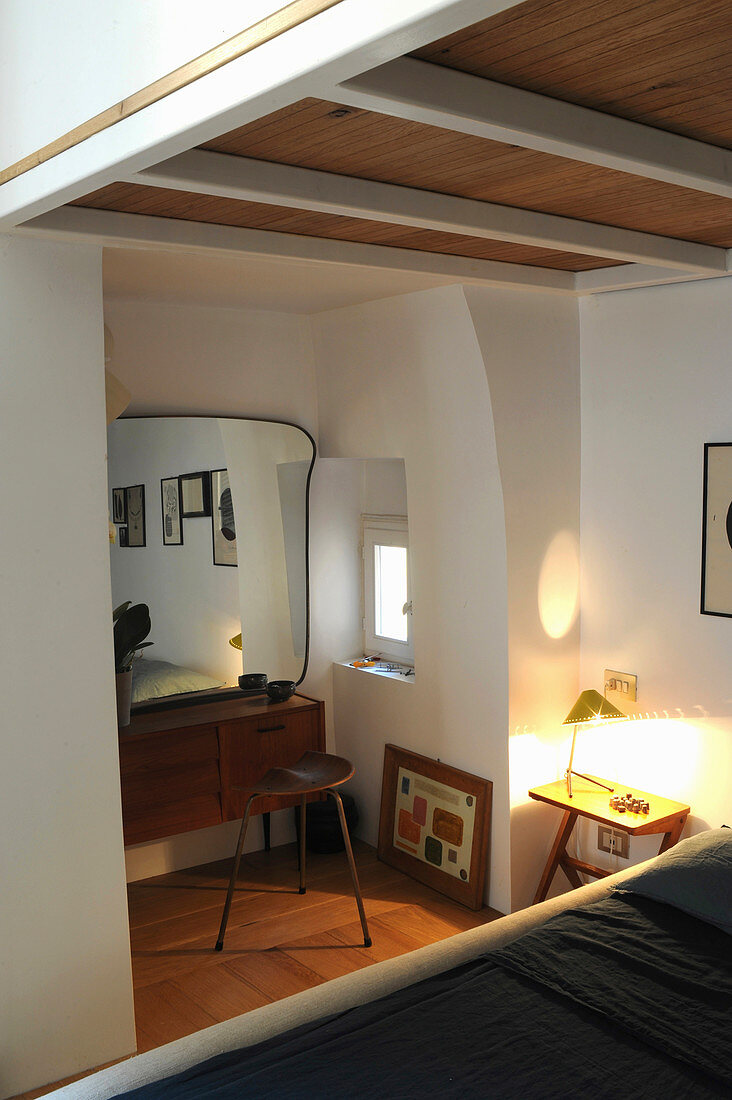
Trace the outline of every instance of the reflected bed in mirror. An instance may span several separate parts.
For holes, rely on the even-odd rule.
[[[128,600],[149,605],[152,627],[149,638],[155,644],[133,663],[133,709],[206,700],[239,693],[237,682],[241,673],[264,672],[268,678],[301,681],[307,668],[309,632],[308,589],[308,493],[315,452],[314,440],[300,427],[275,422],[203,417],[145,417],[117,419],[108,428],[108,471],[111,516],[117,526],[117,539],[110,547],[113,607]],[[241,652],[228,643],[241,632]]]

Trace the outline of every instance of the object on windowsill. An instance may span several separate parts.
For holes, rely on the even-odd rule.
[[[400,664],[394,661],[390,661],[377,655],[363,656],[350,661],[337,662],[345,667],[354,668],[373,674],[404,681],[410,679],[414,682],[415,672],[414,667]]]

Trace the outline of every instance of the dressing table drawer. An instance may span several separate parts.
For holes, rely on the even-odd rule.
[[[220,798],[218,793],[200,795],[173,802],[158,804],[154,802],[142,803],[132,807],[123,807],[123,828],[125,845],[133,845],[219,824],[222,820]]]
[[[218,744],[215,724],[188,729],[184,728],[139,736],[120,736],[120,767],[122,778],[140,777],[178,766],[194,767],[211,760],[216,761],[218,754]]]
[[[122,784],[122,806],[125,844],[132,844],[221,823],[220,784],[218,761],[218,741],[215,725],[190,729],[179,729],[138,737],[128,737],[120,740],[120,764]]]
[[[324,751],[325,743],[321,704],[296,710],[265,712],[255,717],[219,724],[219,746],[223,821],[242,818],[248,795],[232,788],[248,786],[259,781],[270,768],[291,766],[308,750]],[[254,806],[255,813],[263,813],[298,804],[298,797],[259,798]]]

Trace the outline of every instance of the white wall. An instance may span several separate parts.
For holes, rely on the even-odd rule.
[[[465,293],[482,354],[490,391],[503,495],[507,543],[510,773],[511,785],[511,878],[514,909],[531,904],[556,823],[556,812],[527,798],[528,788],[555,779],[565,733],[560,724],[577,697],[579,670],[579,510],[580,420],[579,322],[576,300],[554,296],[466,288]]]
[[[509,904],[506,607],[506,574],[503,505],[485,370],[462,289],[449,287],[318,315],[313,319],[318,383],[321,454],[331,457],[405,458],[413,577],[416,683],[393,682],[345,668],[335,669],[334,698],[338,750],[355,762],[357,771],[353,784],[363,820],[359,832],[372,844],[376,839],[384,743],[391,741],[494,780],[490,903],[505,910]]]
[[[372,459],[363,462],[362,496],[361,510],[363,514],[408,516],[408,507],[405,466],[403,459]]]
[[[0,67],[0,100],[3,104],[4,123],[0,136],[0,165],[9,165],[228,38],[284,5],[281,0],[249,0],[244,7],[239,0],[213,0],[205,5],[179,0],[140,0],[123,6],[110,0],[68,0],[63,4],[38,4],[17,0],[4,0],[0,10],[0,40],[3,44],[3,63]]]
[[[288,582],[304,591],[304,542],[305,520],[304,510],[292,517],[293,527],[301,527],[303,542],[301,549],[302,573],[298,577],[292,560],[287,561],[283,515],[287,503],[280,476],[286,469],[298,471],[303,501],[308,467],[312,454],[312,444],[305,434],[277,424],[253,424],[243,433],[235,421],[221,421],[235,511],[238,518],[237,543],[240,566],[237,570],[243,644],[243,667],[245,672],[265,672],[269,678],[299,680],[302,674],[305,645],[295,644]]]
[[[316,463],[311,484],[310,513],[310,604],[311,618],[310,657],[307,676],[300,688],[304,693],[325,701],[328,751],[345,751],[335,737],[332,662],[350,659],[362,647],[361,612],[361,587],[360,524],[364,463],[356,459],[333,459],[320,457]]]
[[[1,573],[3,628],[0,634],[0,664],[3,680],[3,755],[0,773],[0,883],[0,1095],[9,1096],[131,1052],[135,1046],[123,862],[108,558],[101,274],[100,249],[0,238],[0,458],[4,472],[0,494],[5,522]]]
[[[236,416],[289,421],[305,428],[313,434],[317,432],[316,396],[309,325],[306,317],[275,312],[208,308],[106,297],[105,318],[114,338],[111,370],[133,394],[126,416],[157,414]]]
[[[613,770],[621,781],[691,804],[693,816],[686,831],[732,823],[732,620],[699,614],[704,442],[732,440],[732,379],[729,350],[732,345],[732,283],[730,279],[605,295],[583,300],[581,308],[582,368],[582,684],[601,688],[604,667],[638,674],[638,711],[672,717],[614,726],[612,744],[598,734],[580,745],[583,768],[601,775]],[[657,840],[631,841],[632,861],[657,849]]]

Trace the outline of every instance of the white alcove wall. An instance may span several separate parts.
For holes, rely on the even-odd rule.
[[[449,287],[320,314],[312,319],[319,402],[320,450],[325,457],[404,458],[406,471],[413,577],[416,683],[409,684],[369,677],[349,668],[335,668],[334,691],[337,749],[356,763],[354,787],[362,813],[361,835],[374,844],[378,820],[384,743],[393,742],[494,780],[490,904],[505,911],[510,904],[508,766],[507,737],[506,567],[503,504],[486,375],[463,290]]]
[[[527,789],[555,779],[566,762],[562,752],[567,734],[561,723],[578,695],[579,676],[579,638],[580,347],[578,305],[574,299],[544,294],[528,294],[496,289],[466,288],[465,293],[485,365],[490,392],[503,494],[507,547],[509,690],[509,743],[511,790],[511,871],[513,910],[530,905],[556,829],[557,811],[529,799]],[[563,876],[558,876],[557,893],[565,888]]]

